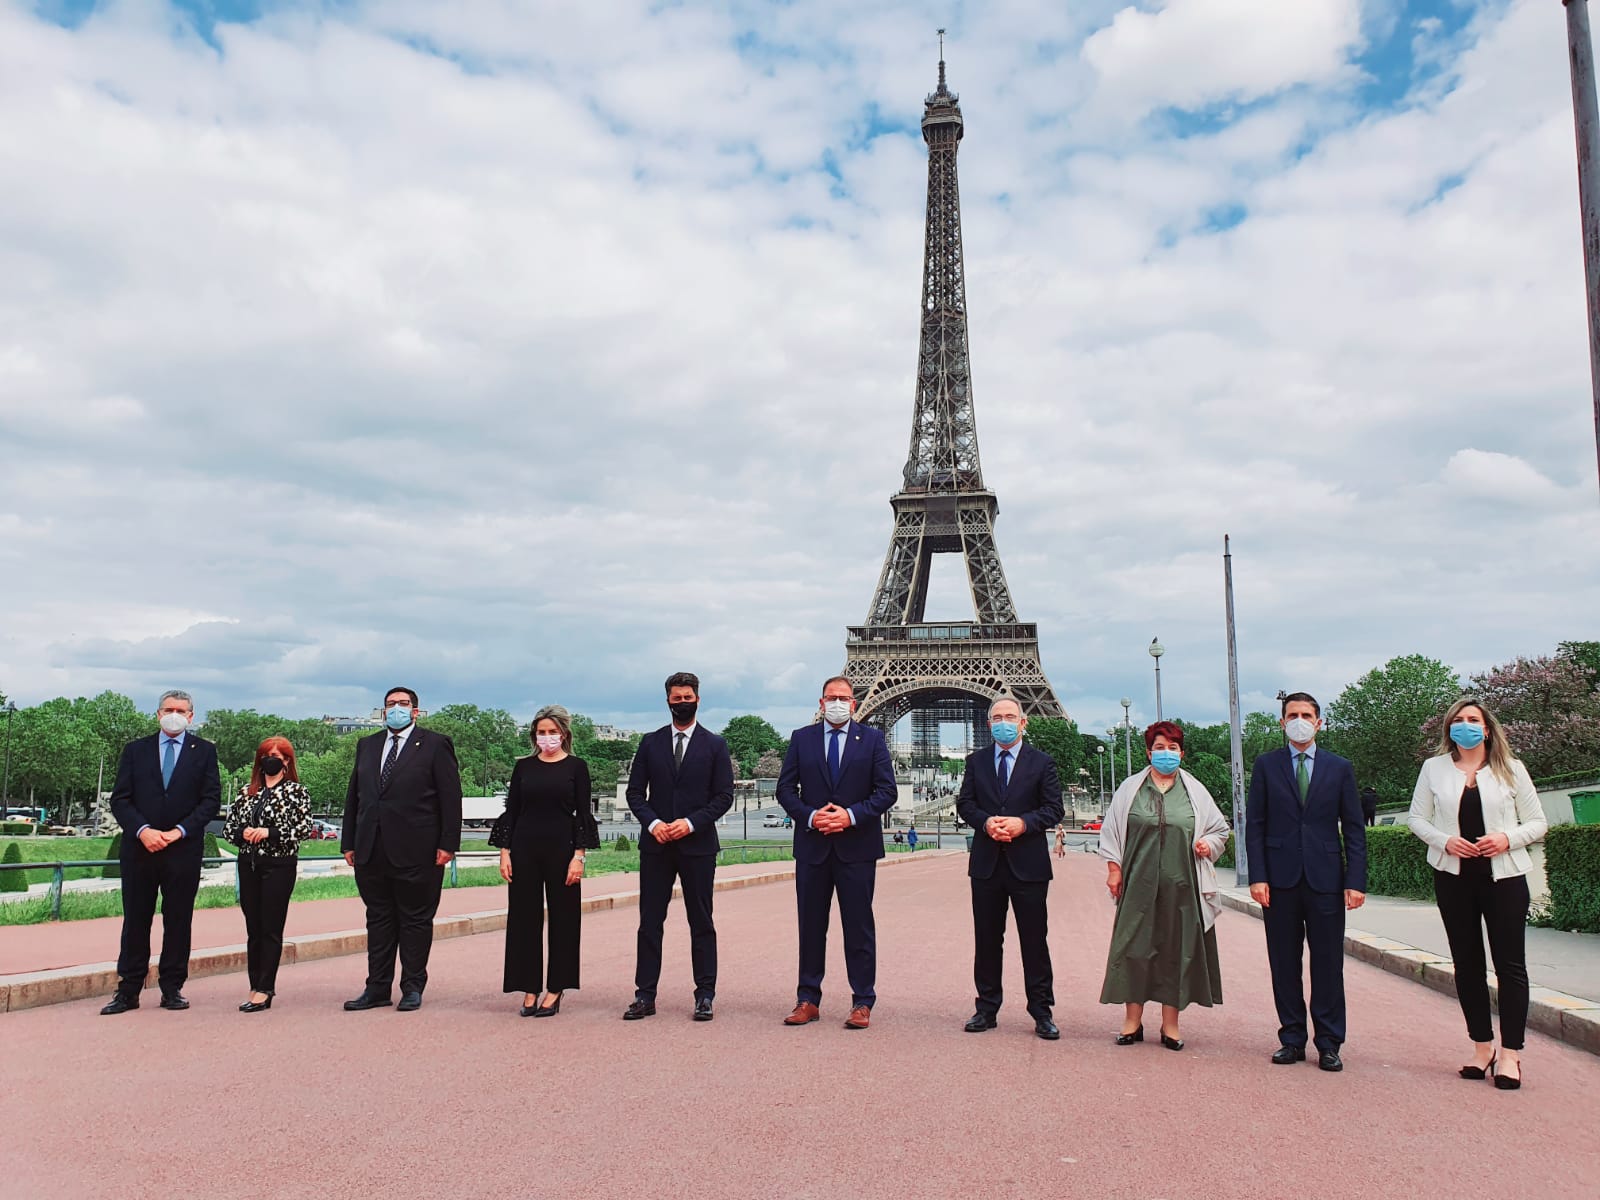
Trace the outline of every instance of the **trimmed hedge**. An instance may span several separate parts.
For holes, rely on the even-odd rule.
[[[36,831],[36,826],[32,822],[18,821],[0,822],[0,836],[33,836]]]
[[[28,888],[26,871],[16,870],[0,871],[0,892],[25,892]],[[7,844],[4,855],[0,855],[0,862],[20,864],[23,860],[19,846],[14,840]]]
[[[119,831],[114,835],[104,857],[114,863],[119,860],[123,841],[123,833]],[[120,865],[109,865],[101,868],[101,877],[107,879],[121,878]]]
[[[1368,862],[1368,894],[1400,897],[1428,901],[1434,900],[1433,872],[1427,861],[1427,845],[1404,825],[1368,827],[1366,831]]]
[[[1600,825],[1562,825],[1551,828],[1544,839],[1546,872],[1549,889],[1548,922],[1555,928],[1600,934]]]

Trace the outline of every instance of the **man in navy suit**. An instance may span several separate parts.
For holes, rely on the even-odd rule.
[[[111,1016],[137,1008],[149,968],[151,930],[159,893],[163,916],[163,940],[158,967],[162,1009],[181,1010],[190,1007],[181,990],[187,978],[191,943],[192,914],[201,876],[206,825],[217,816],[222,799],[216,747],[187,731],[194,714],[191,696],[181,691],[167,691],[158,702],[159,733],[129,742],[122,753],[109,805],[123,832],[120,856],[124,917],[117,969],[119,981],[115,996],[100,1011]]]
[[[1002,999],[1002,951],[1008,904],[1014,916],[1024,972],[1028,1013],[1034,1018],[1036,1035],[1048,1041],[1060,1038],[1053,1020],[1053,973],[1047,942],[1047,899],[1051,870],[1046,832],[1060,823],[1065,812],[1057,765],[1049,755],[1023,743],[1027,720],[1016,701],[1004,696],[991,702],[989,716],[993,745],[977,750],[968,759],[956,805],[960,818],[975,830],[969,867],[975,934],[974,978],[977,994],[975,1015],[964,1025],[967,1033],[994,1029]]]
[[[1359,908],[1365,899],[1367,864],[1364,817],[1351,762],[1316,746],[1315,737],[1322,724],[1318,702],[1307,693],[1297,692],[1282,700],[1281,721],[1289,745],[1263,754],[1254,761],[1246,818],[1246,840],[1251,896],[1261,905],[1279,1027],[1280,1048],[1271,1056],[1274,1064],[1286,1065],[1306,1059],[1307,1010],[1302,981],[1302,948],[1309,945],[1311,985],[1310,1010],[1321,1070],[1342,1071],[1341,1048],[1347,1034],[1343,975],[1345,910]]]
[[[639,927],[637,937],[636,996],[624,1014],[625,1021],[653,1016],[660,972],[663,930],[675,880],[680,883],[691,935],[691,957],[695,988],[694,1021],[712,1021],[717,971],[717,946],[712,911],[716,855],[720,848],[715,822],[733,805],[733,771],[726,741],[698,725],[699,680],[694,674],[679,671],[665,681],[671,723],[642,737],[629,771],[626,799],[641,827]]]
[[[836,675],[824,684],[820,701],[823,719],[793,732],[777,786],[777,800],[795,822],[794,847],[799,934],[799,971],[796,1006],[783,1023],[792,1027],[818,1021],[832,898],[837,891],[852,1005],[845,1027],[854,1030],[867,1029],[875,999],[875,926],[872,908],[877,860],[884,857],[881,819],[898,797],[887,743],[879,729],[851,721],[857,701],[847,678]]]

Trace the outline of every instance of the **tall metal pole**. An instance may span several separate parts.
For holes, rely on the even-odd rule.
[[[1124,727],[1125,761],[1127,768],[1127,778],[1131,778],[1133,771],[1131,752],[1131,723],[1129,717],[1129,712],[1131,705],[1131,699],[1124,697],[1121,701],[1124,711]]]
[[[1234,835],[1234,850],[1236,881],[1249,881],[1245,833],[1245,799],[1243,783],[1242,730],[1238,680],[1237,651],[1230,539],[1225,535],[1224,548],[1225,601],[1229,691],[1230,731],[1230,768]]]
[[[1159,638],[1153,638],[1148,651],[1155,661],[1155,686],[1157,717],[1158,722],[1164,720],[1162,704],[1160,658],[1165,654],[1165,649],[1159,642]]]
[[[1600,465],[1600,106],[1597,102],[1594,57],[1587,0],[1562,0],[1566,8],[1576,138],[1591,354],[1591,380],[1596,436],[1597,465]]]

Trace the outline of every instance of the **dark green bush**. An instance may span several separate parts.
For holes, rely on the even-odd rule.
[[[1234,850],[1234,837],[1230,833],[1224,853],[1217,859],[1216,866],[1220,868],[1232,868],[1236,866]],[[1244,886],[1248,881],[1240,880],[1240,886]]]
[[[203,855],[207,858],[212,858],[220,856],[220,851],[217,838],[213,833],[208,832],[204,834],[203,849]]]
[[[114,861],[119,860],[123,839],[123,834],[120,830],[112,838],[105,857]],[[116,865],[107,865],[100,870],[102,878],[111,879],[120,878],[120,867]]]
[[[1556,928],[1600,934],[1600,825],[1561,825],[1550,829],[1544,841],[1546,872],[1550,898],[1548,916],[1550,924]]]
[[[27,872],[18,870],[0,871],[0,892],[22,892],[27,890]],[[0,863],[19,863],[23,861],[19,846],[14,840],[7,844],[4,855],[0,855]]]
[[[613,848],[617,851],[626,852],[632,850],[632,844],[627,836],[619,834],[615,840]]]
[[[1432,870],[1427,861],[1427,845],[1404,826],[1380,826],[1366,828],[1368,863],[1368,894],[1432,900],[1434,896]]]
[[[31,836],[35,834],[36,827],[33,823],[24,821],[7,821],[0,823],[0,836]]]

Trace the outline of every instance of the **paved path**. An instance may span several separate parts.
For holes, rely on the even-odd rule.
[[[1255,1198],[1392,1196],[1425,1169],[1430,1193],[1481,1192],[1487,1160],[1503,1198],[1593,1195],[1593,1097],[1600,1086],[1600,1060],[1530,1034],[1527,1088],[1510,1094],[1454,1077],[1469,1047],[1455,1001],[1356,961],[1346,960],[1352,1034],[1343,1075],[1267,1063],[1275,1038],[1260,923],[1229,911],[1218,922],[1226,1005],[1185,1013],[1186,1052],[1111,1045],[1118,1013],[1097,1003],[1111,914],[1095,860],[1068,856],[1050,896],[1062,1042],[1037,1041],[1022,1010],[1015,947],[1007,947],[1007,1002],[997,1031],[967,1036],[959,1027],[971,1010],[968,897],[962,856],[899,865],[879,877],[880,1001],[871,1031],[845,1032],[836,932],[822,1023],[793,1031],[778,1024],[794,998],[793,891],[782,884],[722,894],[716,902],[723,959],[716,1022],[691,1023],[687,936],[678,905],[669,926],[660,1016],[630,1025],[617,1020],[631,993],[634,912],[595,913],[585,919],[584,987],[554,1020],[521,1020],[498,988],[503,939],[489,934],[438,943],[423,1011],[344,1014],[338,1004],[359,987],[360,963],[338,958],[286,968],[277,1007],[256,1017],[235,1013],[242,981],[222,976],[191,983],[192,1011],[98,1018],[96,1000],[13,1013],[0,1021],[0,1129],[6,1129],[5,1193],[32,1197],[362,1197],[397,1188],[490,1197],[1034,1196]],[[1167,1136],[1181,1121],[1193,1136]]]

